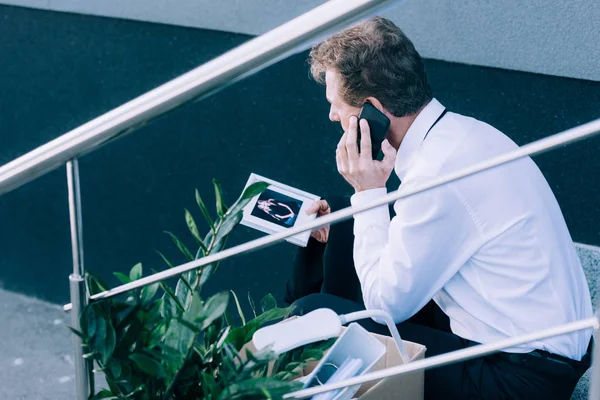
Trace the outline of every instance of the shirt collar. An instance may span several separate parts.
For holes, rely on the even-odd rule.
[[[412,158],[420,146],[429,130],[446,108],[434,97],[419,113],[409,128],[400,145],[397,155],[395,165],[395,171],[401,182],[404,178]]]

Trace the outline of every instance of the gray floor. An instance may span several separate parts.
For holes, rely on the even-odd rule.
[[[74,376],[70,334],[64,325],[69,323],[69,315],[62,312],[59,305],[52,304],[11,292],[0,290],[0,320],[3,321],[0,327],[0,399],[19,400],[40,400],[75,399]],[[595,305],[598,300],[598,278],[600,274],[600,251],[592,248],[579,247],[579,253],[586,272]],[[585,399],[587,394],[589,370],[575,391],[573,399]]]

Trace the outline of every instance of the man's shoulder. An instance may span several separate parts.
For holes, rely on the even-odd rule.
[[[514,150],[518,147],[506,134],[489,124],[471,117],[449,112],[446,117],[441,120],[424,143],[419,152],[419,156],[411,168],[412,176],[434,177],[462,168],[470,166],[508,151]]]
[[[440,128],[455,132],[469,132],[476,131],[491,135],[507,137],[506,135],[498,129],[489,123],[471,116],[469,116],[453,112],[447,112],[448,118],[444,118],[441,122],[446,122],[441,124],[440,123]]]

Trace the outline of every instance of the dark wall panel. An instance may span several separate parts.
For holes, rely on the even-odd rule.
[[[211,178],[221,180],[227,201],[235,200],[252,171],[320,195],[348,193],[350,189],[336,172],[334,152],[340,129],[329,122],[324,90],[309,79],[304,53],[288,59],[201,102],[190,104],[157,120],[137,132],[81,159],[86,267],[116,283],[111,272],[127,270],[141,260],[147,270],[164,268],[154,250],[161,250],[178,262],[183,261],[162,230],[172,231],[192,245],[183,217],[184,207],[201,219],[194,202],[194,188],[198,188],[207,202],[213,203]],[[250,39],[246,36],[144,23],[56,13],[0,6],[0,165],[7,162],[118,105]],[[600,116],[600,83],[589,82],[427,60],[426,66],[436,96],[452,110],[487,121],[523,144]],[[68,301],[68,276],[71,266],[65,172],[63,168],[0,198],[0,281],[5,287],[56,302]],[[558,197],[575,241],[600,245],[600,215],[597,180],[600,164],[596,154],[598,138],[536,158]],[[287,243],[225,261],[211,284],[211,291],[233,288],[244,298],[248,290],[257,298],[270,291],[280,296],[296,246]],[[241,226],[232,236],[231,246],[259,236],[256,232]]]

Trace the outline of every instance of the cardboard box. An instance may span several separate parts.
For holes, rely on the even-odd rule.
[[[363,384],[354,396],[363,400],[395,400],[399,398],[406,400],[422,400],[424,396],[424,371],[422,370],[390,377],[382,380]],[[374,366],[369,372],[377,371],[403,364],[399,351],[394,341],[391,337],[370,333],[386,347],[386,353]],[[407,341],[403,341],[405,347],[411,362],[424,358],[426,349],[423,345]],[[316,366],[319,362],[311,362],[304,370],[300,377],[307,376]],[[245,353],[244,349],[255,350],[251,342],[245,345],[241,354]],[[346,328],[342,326],[342,334]]]

